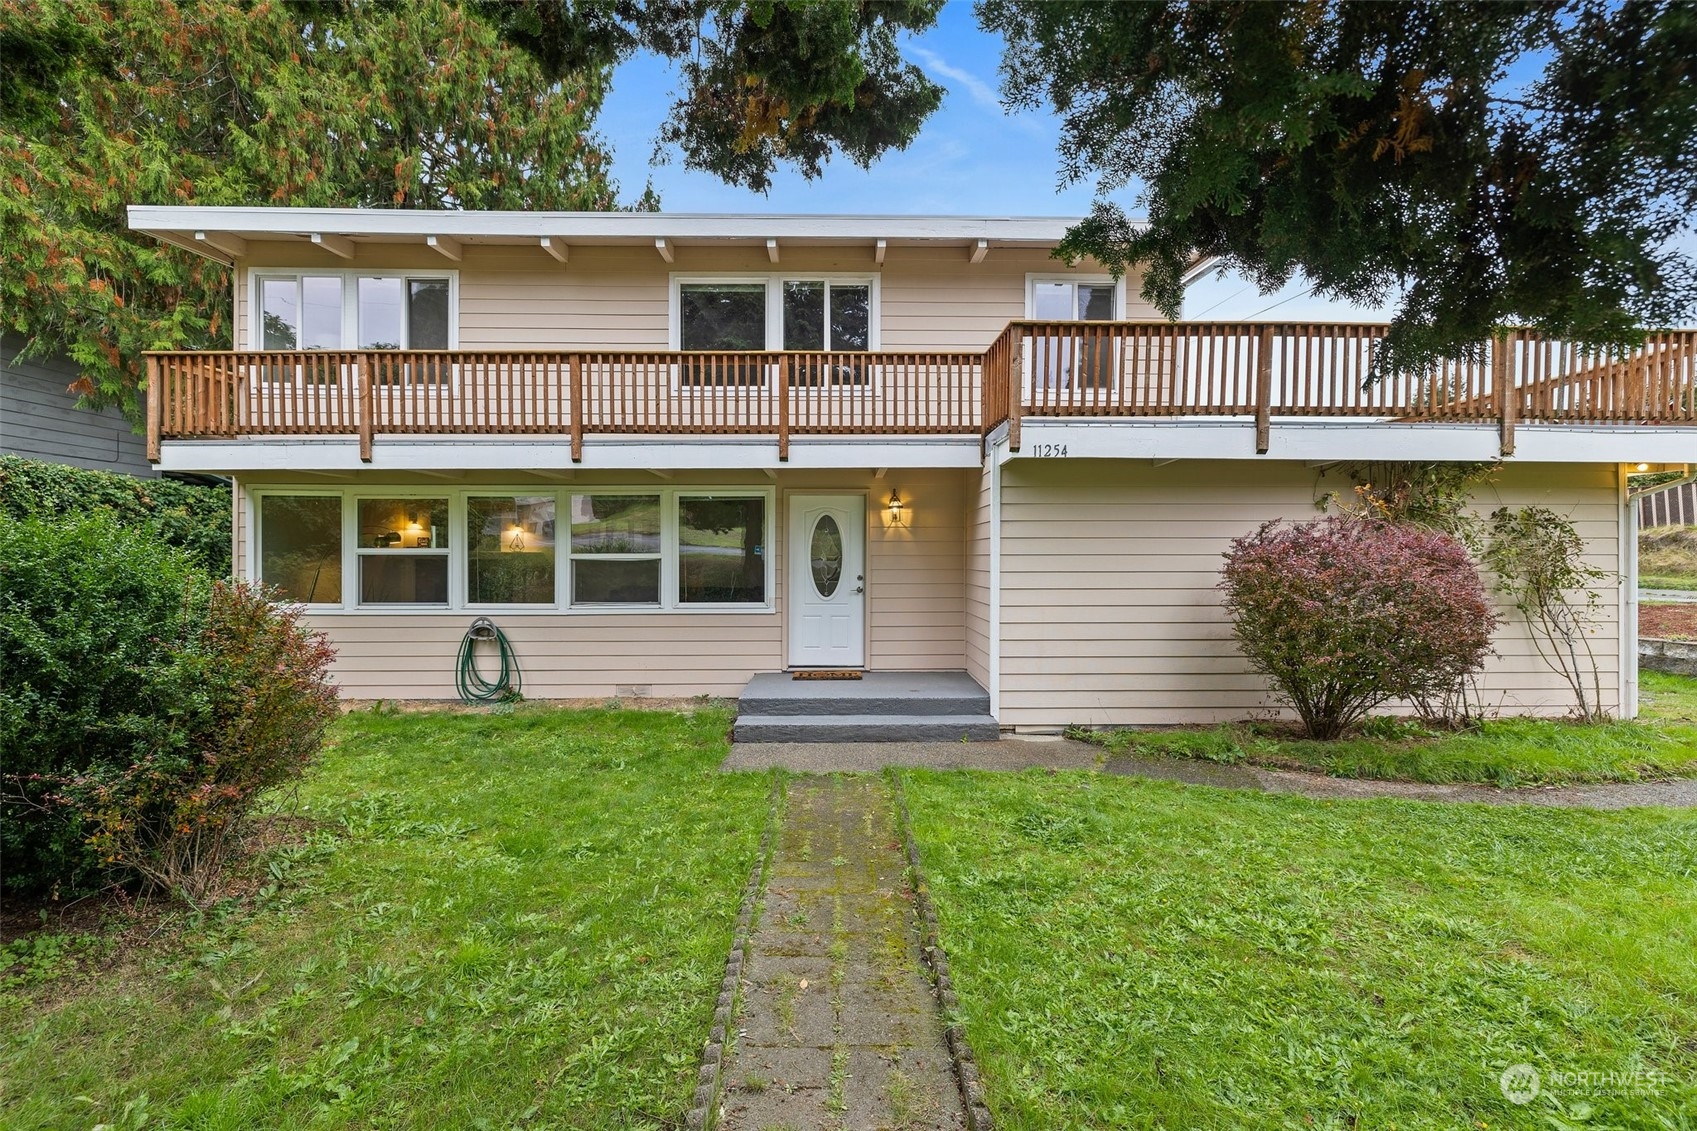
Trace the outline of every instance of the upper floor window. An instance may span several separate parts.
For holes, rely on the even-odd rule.
[[[783,282],[783,349],[790,350],[866,351],[871,349],[871,286],[869,282],[852,282],[790,280]]]
[[[256,315],[252,340],[263,350],[336,350],[346,348],[431,350],[453,348],[455,341],[455,289],[453,275],[441,273],[304,272],[292,275],[268,272],[254,276]]]
[[[674,278],[674,348],[687,351],[869,351],[878,349],[877,280],[869,277],[772,277]]]
[[[1028,317],[1044,321],[1111,321],[1121,316],[1122,284],[1107,276],[1075,278],[1054,278],[1032,277],[1028,279]]]

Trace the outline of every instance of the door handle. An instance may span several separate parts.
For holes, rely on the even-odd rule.
[[[864,585],[857,585],[854,591],[856,594],[860,594],[864,592]]]

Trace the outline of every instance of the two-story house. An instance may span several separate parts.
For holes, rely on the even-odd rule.
[[[133,206],[131,226],[234,267],[236,350],[151,356],[149,451],[162,469],[229,474],[237,482],[236,567],[304,603],[339,651],[334,678],[349,698],[452,698],[458,647],[472,618],[490,616],[514,643],[528,697],[738,696],[754,675],[803,669],[966,673],[1003,729],[1224,720],[1269,711],[1273,700],[1236,650],[1215,589],[1226,542],[1275,517],[1312,518],[1317,496],[1350,487],[1339,468],[1365,460],[1505,460],[1480,505],[1547,504],[1575,521],[1599,567],[1630,577],[1633,521],[1625,479],[1635,467],[1697,462],[1697,334],[1660,334],[1632,357],[1614,360],[1521,333],[1490,343],[1480,361],[1368,384],[1377,326],[1165,322],[1137,298],[1138,283],[1050,257],[1070,220],[1009,218],[503,213]],[[1507,623],[1480,688],[1487,710],[1562,714],[1572,706],[1520,623]],[[1596,645],[1614,710],[1635,711],[1632,592],[1611,585]]]

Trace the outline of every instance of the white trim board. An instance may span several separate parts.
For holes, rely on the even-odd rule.
[[[1269,452],[1257,455],[1255,422],[1245,419],[1083,420],[1024,418],[1019,451],[1001,451],[1000,460],[1043,458],[1127,458],[1259,460],[1417,460],[1494,461],[1500,457],[1500,439],[1497,424],[1439,424],[1336,420],[1275,419],[1271,426]],[[1690,461],[1697,450],[1697,428],[1520,424],[1512,463],[1673,463]]]
[[[369,463],[360,460],[357,438],[270,438],[224,441],[164,441],[159,470],[219,473],[286,471],[356,472],[394,470],[638,470],[833,469],[880,467],[919,469],[961,469],[981,466],[979,437],[792,438],[788,461],[779,461],[776,441],[688,437],[641,440],[592,437],[585,441],[583,461],[573,463],[568,440],[464,437],[421,438],[377,436]]]
[[[529,242],[547,236],[571,243],[651,244],[655,238],[676,242],[741,240],[763,247],[769,238],[785,243],[841,242],[898,244],[987,240],[991,246],[1051,246],[1058,242],[1079,217],[1018,217],[750,214],[631,212],[434,211],[406,209],[298,208],[130,205],[126,211],[130,229],[183,239],[193,248],[195,232],[235,234],[248,239],[308,240],[313,233],[422,241],[428,234],[472,241]]]

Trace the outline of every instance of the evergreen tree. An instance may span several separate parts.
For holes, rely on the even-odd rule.
[[[77,389],[91,404],[118,404],[135,417],[143,349],[229,347],[230,283],[227,270],[203,258],[127,231],[124,207],[130,203],[597,210],[618,206],[605,151],[589,130],[607,84],[606,64],[568,72],[545,71],[530,52],[511,46],[488,19],[449,0],[240,3],[236,0],[0,0],[0,326],[24,334],[29,353],[67,353],[84,369]]]
[[[1183,271],[1198,253],[1218,257],[1271,292],[1301,271],[1327,296],[1372,305],[1403,296],[1381,364],[1413,366],[1484,340],[1499,323],[1528,323],[1552,334],[1598,343],[1632,341],[1640,329],[1690,318],[1697,303],[1697,271],[1677,243],[1697,209],[1697,10],[1689,0],[1506,0],[1492,3],[1380,0],[1077,3],[1042,0],[979,0],[980,23],[1006,37],[1003,93],[1012,107],[1049,103],[1062,118],[1064,179],[1096,181],[1104,198],[1066,240],[1063,254],[1092,255],[1120,272],[1147,262],[1145,296],[1170,314],[1180,307]],[[1139,228],[1105,196],[1135,180],[1143,184],[1148,225]]]

